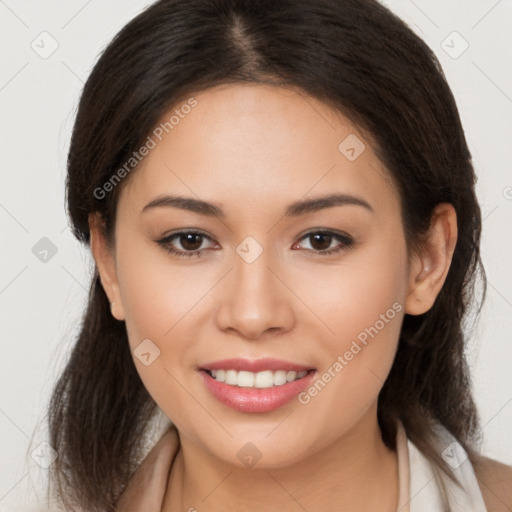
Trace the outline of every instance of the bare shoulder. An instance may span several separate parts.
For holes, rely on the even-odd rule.
[[[507,465],[486,457],[479,456],[476,461],[473,461],[473,466],[486,507],[489,512],[512,512],[512,466]]]

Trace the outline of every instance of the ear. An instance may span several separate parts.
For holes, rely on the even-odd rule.
[[[103,229],[103,221],[99,212],[94,212],[89,215],[90,241],[91,250],[97,266],[101,283],[111,305],[111,311],[114,318],[121,321],[125,319],[125,315],[120,294],[118,282],[114,248],[109,245],[106,239]]]
[[[428,311],[432,306],[444,283],[449,270],[457,239],[457,219],[454,207],[448,203],[442,203],[436,206],[432,215],[430,226],[426,241],[421,246],[421,250],[415,252],[410,262],[409,284],[408,293],[405,303],[405,313],[413,315],[419,315]]]

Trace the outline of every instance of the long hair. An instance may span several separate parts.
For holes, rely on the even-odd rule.
[[[321,100],[371,135],[376,153],[392,175],[400,191],[402,216],[409,248],[419,245],[427,232],[434,207],[441,202],[452,203],[457,213],[458,239],[447,279],[432,308],[422,316],[405,315],[396,357],[378,399],[378,419],[384,442],[394,448],[397,419],[402,422],[411,441],[442,470],[440,455],[434,450],[435,425],[442,424],[472,456],[472,444],[478,424],[464,352],[464,318],[473,304],[475,279],[479,273],[486,283],[479,252],[481,213],[474,193],[475,176],[456,104],[438,61],[429,47],[392,13],[374,0],[159,0],[128,23],[106,47],[84,86],[73,130],[67,165],[67,207],[75,236],[83,243],[89,244],[88,215],[93,212],[101,213],[107,238],[113,235],[118,195],[137,167],[106,194],[104,184],[119,176],[119,170],[142,145],[164,113],[194,93],[222,83],[262,83],[292,87]],[[125,325],[111,317],[109,304],[96,273],[93,279],[81,329],[69,359],[54,388],[48,410],[50,444],[60,453],[49,474],[65,506],[112,512],[116,501],[135,469],[142,435],[158,407],[141,382],[131,357]]]

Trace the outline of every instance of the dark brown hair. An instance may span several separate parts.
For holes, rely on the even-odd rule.
[[[102,198],[97,193],[141,145],[170,106],[192,94],[219,84],[242,82],[265,83],[292,87],[325,102],[372,136],[376,153],[388,169],[400,192],[404,226],[409,248],[416,246],[428,230],[434,206],[445,201],[454,205],[458,220],[458,240],[447,279],[431,310],[420,316],[405,315],[395,362],[379,396],[378,418],[385,444],[394,448],[396,419],[401,420],[411,441],[442,469],[441,455],[433,449],[434,425],[443,424],[469,453],[478,424],[464,353],[464,322],[466,310],[473,305],[473,287],[478,271],[486,284],[479,253],[481,216],[474,189],[475,177],[469,152],[453,96],[434,53],[400,19],[374,0],[160,0],[138,15],[119,32],[104,51],[85,84],[74,126],[68,159],[67,204],[75,236],[84,243],[89,243],[88,215],[98,211],[104,219],[106,236],[111,237],[114,229],[117,200],[127,177]],[[157,409],[139,377],[130,353],[125,324],[112,318],[107,298],[96,273],[91,284],[89,300],[79,335],[68,362],[55,387],[49,406],[50,443],[60,455],[51,468],[51,479],[66,506],[110,512],[135,468],[141,437]]]

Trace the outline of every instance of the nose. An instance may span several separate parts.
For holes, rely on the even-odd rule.
[[[219,307],[216,314],[216,320],[218,328],[226,332],[232,332],[243,338],[253,340],[262,339],[268,335],[276,335],[282,332],[286,332],[293,328],[295,322],[295,318],[292,301],[293,293],[286,287],[286,280],[281,277],[279,267],[272,263],[269,252],[264,250],[255,261],[249,263],[237,254],[234,255],[234,266],[223,285],[219,290]]]

